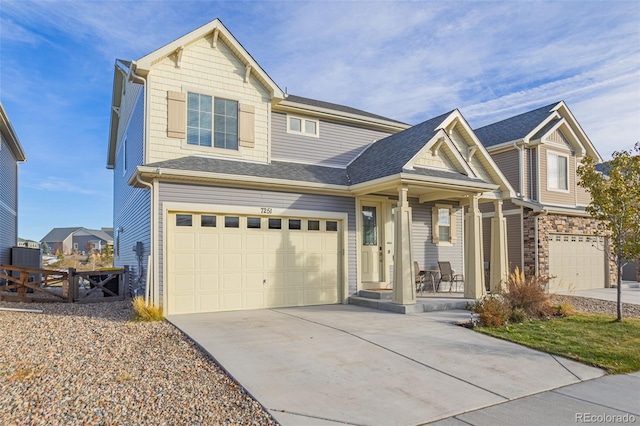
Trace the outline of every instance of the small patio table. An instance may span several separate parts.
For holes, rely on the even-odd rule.
[[[436,288],[436,280],[437,276],[440,272],[439,269],[428,269],[424,271],[429,275],[432,288],[434,294],[438,291],[439,287],[439,281],[438,284],[438,288]]]

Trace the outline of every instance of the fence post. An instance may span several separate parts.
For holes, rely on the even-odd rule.
[[[73,268],[69,268],[68,271],[68,277],[67,282],[68,288],[67,292],[68,300],[69,302],[73,303],[76,298],[77,288],[77,278],[75,275],[75,269]]]
[[[124,271],[122,277],[121,289],[122,293],[119,293],[126,296],[126,294],[130,294],[131,288],[129,280],[129,267],[130,266],[126,265],[124,267]]]

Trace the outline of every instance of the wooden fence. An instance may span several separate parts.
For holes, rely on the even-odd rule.
[[[0,300],[36,302],[68,302],[85,303],[124,300],[129,276],[128,268],[91,271],[77,271],[71,268],[66,271],[39,269],[0,264],[0,282],[6,282],[4,286],[0,285]]]

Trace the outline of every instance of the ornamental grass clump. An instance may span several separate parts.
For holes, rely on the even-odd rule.
[[[491,295],[492,296],[485,297],[476,302],[472,309],[472,311],[478,314],[478,318],[480,325],[488,327],[501,327],[506,325],[508,319],[512,312],[509,305],[502,296],[498,295],[497,296]]]
[[[160,321],[164,320],[163,311],[161,307],[159,307],[147,304],[143,297],[140,296],[133,298],[132,302],[134,314],[133,315],[133,321]]]
[[[511,310],[520,309],[529,317],[538,318],[544,318],[554,314],[550,301],[549,296],[545,293],[545,289],[548,279],[534,276],[526,278],[524,272],[520,271],[517,266],[512,274],[510,274],[506,285],[506,291],[503,295],[504,299],[509,305]]]

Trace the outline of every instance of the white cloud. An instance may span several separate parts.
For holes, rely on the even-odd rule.
[[[52,192],[61,192],[78,194],[83,195],[96,195],[96,190],[78,185],[76,182],[63,178],[49,176],[40,180],[31,180],[23,183],[26,187],[43,191]],[[92,183],[88,183],[87,187],[93,187]]]

